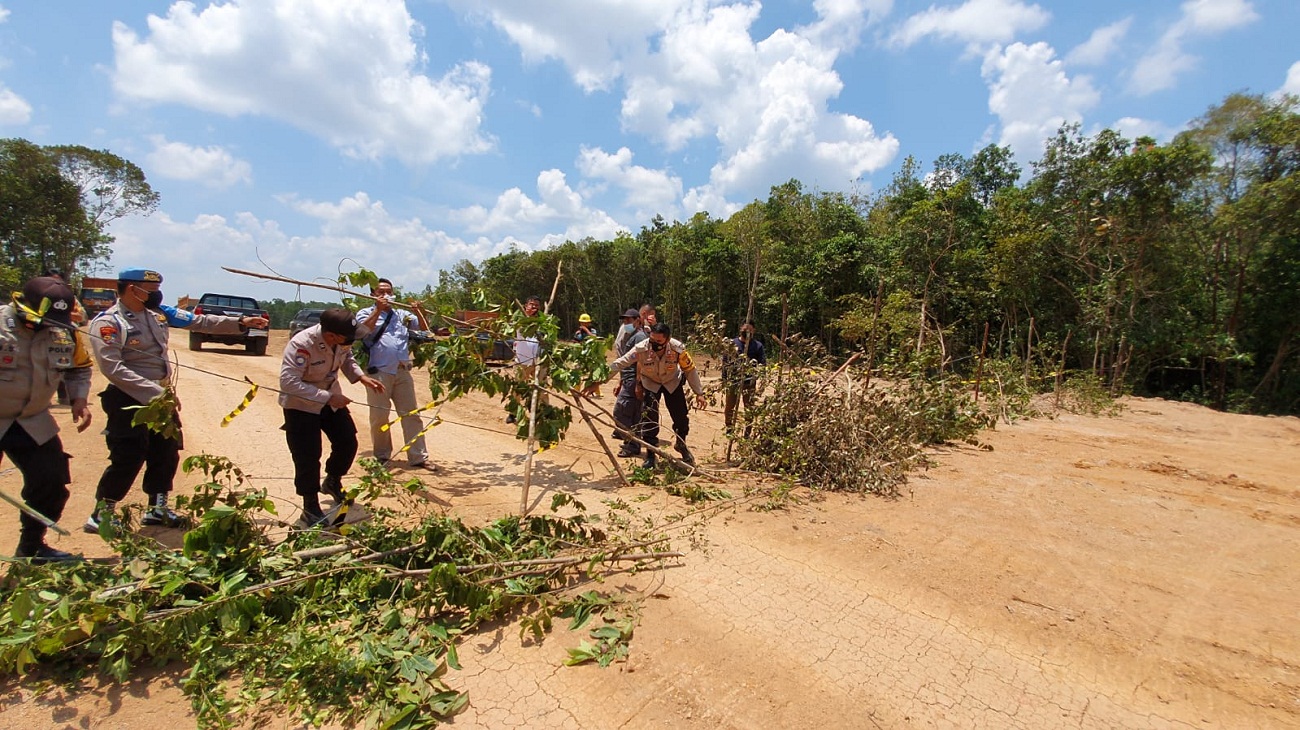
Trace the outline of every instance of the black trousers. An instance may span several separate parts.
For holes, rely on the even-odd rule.
[[[0,439],[0,452],[9,457],[23,477],[22,500],[30,507],[52,520],[59,521],[70,494],[66,485],[70,483],[69,455],[64,452],[60,438],[56,435],[45,443],[38,445],[21,425],[13,423]],[[23,511],[20,515],[20,545],[33,548],[41,546],[47,527]]]
[[[294,409],[284,409],[285,419],[283,428],[295,469],[294,484],[297,495],[317,494],[320,486],[320,459],[322,455],[322,432],[331,444],[331,453],[325,464],[325,474],[341,477],[350,469],[358,449],[357,428],[347,408],[333,409],[326,404],[319,413],[311,413]]]
[[[107,418],[106,441],[109,453],[109,465],[102,474],[96,489],[96,499],[117,502],[125,497],[139,472],[144,466],[143,491],[149,495],[171,492],[180,458],[181,440],[167,438],[143,425],[135,426],[131,422],[137,411],[130,407],[143,405],[115,386],[109,385],[99,396]]]
[[[689,416],[685,392],[686,388],[684,382],[674,391],[669,392],[662,389],[658,391],[646,391],[642,416],[643,440],[652,445],[658,446],[659,441],[658,405],[661,397],[671,417],[672,429],[683,444],[689,432]]]

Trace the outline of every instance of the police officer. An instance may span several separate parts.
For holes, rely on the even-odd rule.
[[[149,499],[149,508],[140,519],[143,525],[179,526],[180,519],[170,508],[168,502],[182,446],[181,438],[168,438],[142,425],[131,425],[137,406],[143,406],[163,394],[171,374],[167,355],[169,327],[182,328],[213,334],[234,334],[251,327],[266,327],[266,318],[249,316],[198,315],[163,304],[161,273],[139,268],[120,271],[117,283],[118,301],[92,320],[89,328],[93,354],[99,369],[110,383],[100,396],[107,419],[106,437],[110,462],[100,478],[96,493],[97,506],[84,525],[85,532],[98,532],[101,515],[111,515],[118,501],[125,497],[143,465],[144,471],[142,486]]]
[[[611,376],[634,364],[639,375],[639,385],[644,389],[647,408],[662,398],[670,414],[676,439],[675,448],[687,464],[695,464],[695,458],[684,442],[689,432],[689,416],[684,384],[688,384],[697,397],[697,406],[703,408],[706,403],[700,376],[685,346],[681,341],[671,338],[671,331],[667,323],[656,323],[651,327],[647,339],[638,343],[611,364]],[[643,441],[657,447],[659,427],[657,420],[646,425]],[[655,451],[647,454],[642,466],[651,470],[656,464]]]
[[[0,452],[9,457],[23,476],[22,499],[30,508],[56,522],[61,516],[69,495],[66,485],[70,483],[69,455],[64,453],[56,422],[50,411],[51,399],[60,383],[66,383],[77,431],[84,431],[92,421],[87,403],[91,374],[90,356],[72,335],[71,319],[75,298],[69,286],[52,277],[35,277],[24,285],[22,293],[0,308]],[[40,562],[75,560],[76,556],[45,545],[46,524],[25,512],[20,515],[20,535],[15,557]]]
[[[341,478],[350,468],[358,448],[356,426],[346,406],[352,401],[342,393],[338,377],[340,370],[351,383],[359,382],[372,391],[383,394],[385,388],[381,382],[364,374],[353,356],[351,345],[357,335],[358,326],[351,311],[336,307],[323,311],[317,324],[294,335],[285,347],[281,365],[279,402],[284,411],[285,421],[283,428],[295,469],[294,486],[303,503],[302,525],[309,527],[321,524],[324,520],[317,493],[326,493],[338,502],[343,499]],[[331,452],[325,464],[326,478],[320,481],[320,459],[322,455],[322,432],[330,440]]]

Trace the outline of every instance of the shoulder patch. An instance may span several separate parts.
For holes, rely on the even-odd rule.
[[[294,364],[298,367],[303,367],[307,364],[307,359],[311,356],[308,350],[301,348],[297,348],[293,357]]]
[[[102,341],[108,344],[114,344],[117,342],[118,334],[118,330],[116,326],[108,324],[102,324],[98,330],[99,336]]]

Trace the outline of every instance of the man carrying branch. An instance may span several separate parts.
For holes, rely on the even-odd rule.
[[[695,459],[685,442],[690,429],[688,407],[683,382],[688,383],[697,398],[697,407],[703,408],[706,403],[700,376],[683,342],[671,338],[671,328],[665,323],[656,323],[651,327],[648,339],[640,342],[611,364],[611,378],[617,376],[622,369],[635,364],[639,376],[636,387],[644,390],[647,411],[662,398],[670,414],[676,439],[675,447],[687,464],[694,465]],[[657,448],[659,427],[657,420],[646,424],[643,441]],[[650,451],[642,464],[643,468],[654,469],[657,460],[655,452]],[[583,391],[589,395],[595,391],[599,384],[594,384]]]
[[[384,383],[364,374],[354,358],[351,346],[357,335],[357,322],[347,309],[336,307],[323,311],[318,324],[295,334],[286,345],[281,363],[279,403],[284,411],[284,431],[295,469],[294,486],[303,503],[302,525],[308,527],[320,525],[326,520],[319,503],[319,493],[326,493],[340,503],[344,497],[341,480],[353,463],[358,447],[356,426],[347,408],[352,401],[343,393],[338,379],[340,372],[351,382],[360,382],[372,392],[384,393]],[[330,442],[331,452],[325,464],[325,480],[321,481],[322,432]]]

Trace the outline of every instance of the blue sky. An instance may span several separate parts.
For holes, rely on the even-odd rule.
[[[439,270],[507,251],[638,230],[655,215],[683,221],[702,209],[722,218],[793,176],[814,190],[869,191],[885,186],[908,154],[928,168],[943,152],[971,153],[989,143],[1010,145],[1025,169],[1063,121],[1166,140],[1232,91],[1300,94],[1300,3],[1295,0],[1095,0],[1088,2],[849,0],[407,0],[232,0],[214,3],[131,0],[0,0],[0,136],[108,149],[140,165],[163,200],[156,214],[117,221],[112,269],[143,264],[164,272],[168,297],[218,290],[294,299],[295,288],[226,274],[219,266],[275,271],[288,277],[331,280],[351,259],[411,289],[436,283]]]

